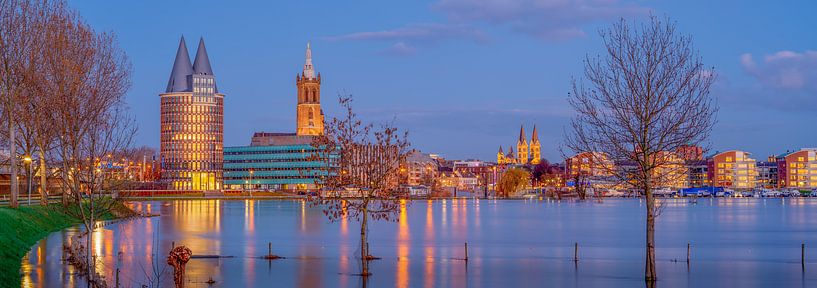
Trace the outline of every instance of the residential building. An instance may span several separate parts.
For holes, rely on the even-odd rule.
[[[817,188],[817,148],[804,148],[798,151],[790,152],[777,156],[778,170],[778,179],[780,187],[812,189]]]
[[[707,158],[707,169],[708,177],[712,186],[736,189],[751,189],[755,187],[758,175],[756,164],[756,160],[750,157],[750,153],[744,151],[734,150],[717,153]]]
[[[191,64],[184,38],[182,36],[165,93],[160,94],[161,107],[160,120],[161,130],[160,149],[161,179],[173,190],[222,190],[223,134],[223,112],[224,94],[220,93],[216,81],[204,43],[204,39],[200,39],[194,62]]]
[[[758,177],[756,185],[757,187],[766,188],[779,188],[779,177],[778,172],[779,172],[777,160],[776,156],[771,156],[765,161],[758,161],[756,166],[758,171]]]

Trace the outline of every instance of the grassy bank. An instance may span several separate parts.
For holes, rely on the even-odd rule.
[[[0,287],[7,287],[19,286],[20,280],[20,265],[23,257],[37,241],[43,238],[52,232],[58,231],[81,223],[81,219],[71,216],[76,214],[67,212],[78,211],[76,206],[65,208],[57,204],[47,206],[40,206],[22,207],[15,209],[0,206]],[[102,215],[103,221],[133,215],[132,211],[120,203],[116,203],[111,211]]]

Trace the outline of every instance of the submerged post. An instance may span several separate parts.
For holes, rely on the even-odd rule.
[[[578,260],[578,244],[576,241],[574,244],[574,262],[577,262]]]
[[[688,241],[687,248],[687,263],[691,262],[690,261],[690,244]]]
[[[465,256],[464,260],[467,261],[468,261],[468,246],[466,241],[464,246],[465,252]]]
[[[801,243],[801,266],[802,270],[805,270],[805,244],[803,243]]]

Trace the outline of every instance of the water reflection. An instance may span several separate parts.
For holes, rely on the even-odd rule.
[[[372,287],[511,287],[543,285],[585,287],[624,287],[641,286],[644,203],[638,200],[606,200],[602,203],[546,200],[514,201],[452,199],[437,201],[401,202],[396,222],[373,222],[368,233],[373,252],[384,259],[371,262],[373,276],[368,284]],[[356,287],[362,284],[359,277],[350,275],[358,272],[360,247],[357,220],[342,218],[336,224],[326,220],[320,208],[301,201],[240,201],[202,200],[198,201],[136,202],[129,204],[137,210],[159,212],[161,216],[124,222],[93,231],[92,251],[98,257],[97,268],[112,282],[119,267],[122,287],[169,286],[173,281],[164,259],[172,244],[189,246],[195,255],[220,255],[228,258],[190,260],[187,269],[191,287],[209,287],[203,282],[212,277],[217,282],[210,287],[292,286],[307,287]],[[816,243],[817,199],[700,199],[696,205],[685,199],[666,199],[657,224],[659,274],[668,286],[811,286],[817,283],[817,276],[801,273],[799,261],[800,243]],[[49,236],[35,245],[22,262],[22,287],[82,286],[72,268],[61,264],[63,242],[81,230],[73,228]],[[686,242],[693,245],[693,262],[690,269],[671,260],[685,257]],[[274,253],[288,258],[269,262],[257,257],[267,253],[267,243],[272,243]],[[581,263],[570,261],[574,242],[581,242]],[[469,262],[461,261],[464,241],[470,244]],[[812,254],[808,266],[815,265]]]

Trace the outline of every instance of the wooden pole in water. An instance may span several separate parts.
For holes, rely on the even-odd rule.
[[[687,248],[687,263],[691,262],[690,261],[690,244],[688,241]]]
[[[578,260],[578,244],[576,241],[574,244],[574,262],[577,262]]]
[[[268,242],[268,256],[269,256],[273,255],[271,253],[271,242]]]
[[[465,250],[465,256],[464,260],[467,261],[468,261],[468,246],[466,241],[464,246]]]
[[[801,267],[804,271],[805,269],[805,244],[803,243],[801,243]]]

